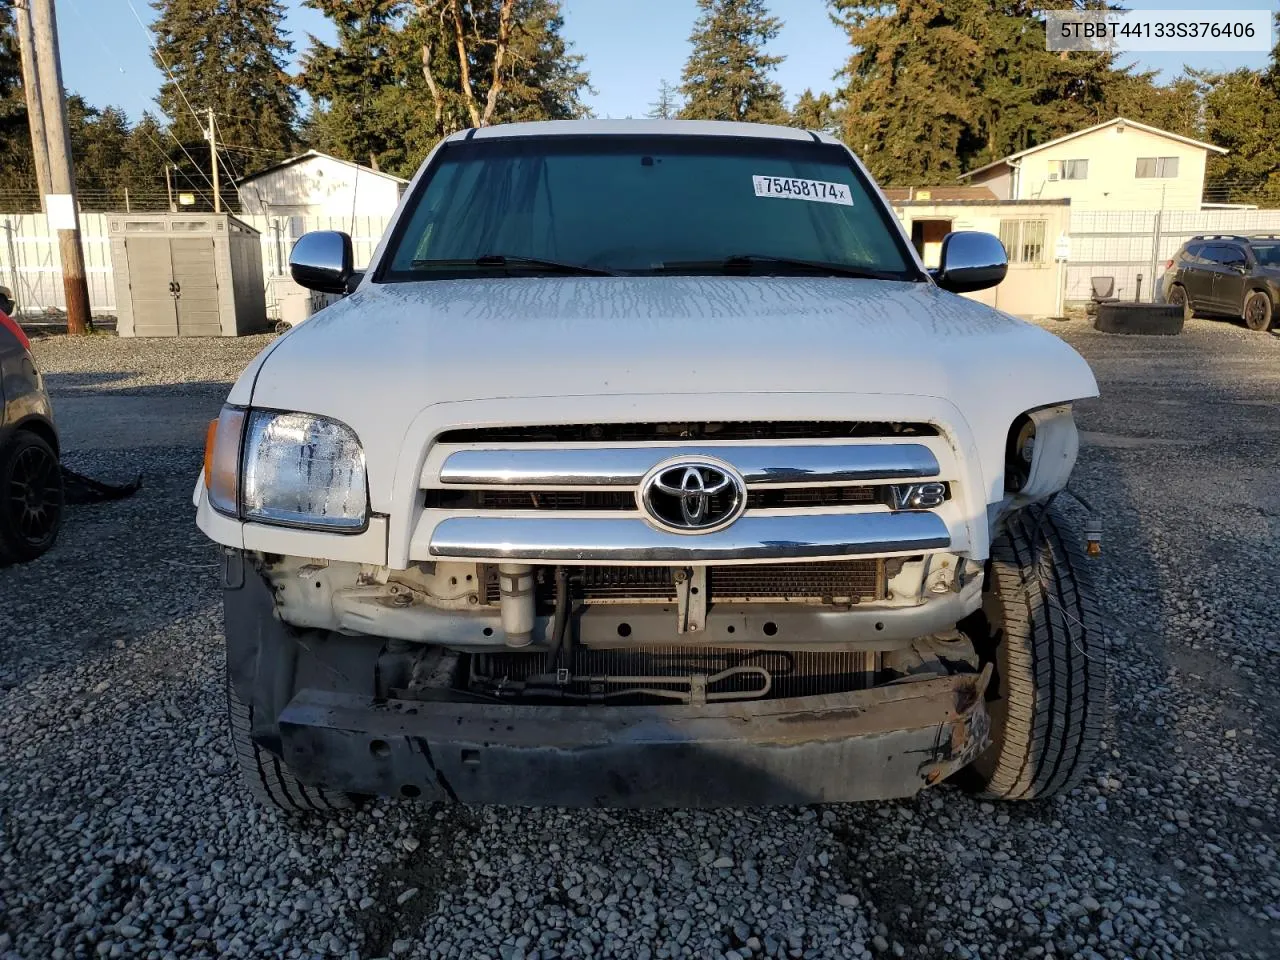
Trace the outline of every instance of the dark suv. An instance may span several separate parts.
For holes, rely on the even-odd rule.
[[[1180,247],[1173,259],[1166,262],[1160,286],[1160,298],[1169,303],[1183,306],[1188,319],[1195,312],[1243,319],[1250,329],[1260,331],[1268,330],[1277,316],[1277,307],[1280,303],[1280,234],[1248,236],[1224,235],[1204,235],[1194,237]]]

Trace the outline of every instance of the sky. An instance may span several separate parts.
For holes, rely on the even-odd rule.
[[[595,91],[586,101],[598,117],[644,116],[663,78],[677,85],[689,50],[688,37],[698,12],[695,0],[562,0],[566,37],[584,61]],[[163,76],[151,62],[148,33],[143,26],[154,14],[148,0],[57,0],[64,83],[69,91],[79,93],[95,106],[120,105],[134,121],[146,110],[155,110],[153,99]],[[825,0],[771,0],[770,11],[785,23],[769,52],[786,58],[774,74],[791,102],[807,87],[818,91],[834,89],[834,76],[849,55],[846,37],[828,18]],[[1172,80],[1186,64],[1199,69],[1226,70],[1241,66],[1260,67],[1267,62],[1266,54],[1164,54],[1130,55],[1140,68],[1158,70],[1163,81]],[[329,41],[334,34],[326,19],[297,0],[284,0],[288,10],[286,24],[299,55],[308,47],[310,33]],[[1204,0],[1129,0],[1124,5],[1133,9],[1204,9]],[[1279,9],[1280,0],[1229,0],[1223,9]]]

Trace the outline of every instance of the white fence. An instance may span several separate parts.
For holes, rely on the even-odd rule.
[[[1067,269],[1066,301],[1087,301],[1093,276],[1114,276],[1117,297],[1149,299],[1166,262],[1183,242],[1195,234],[1280,232],[1280,210],[1221,210],[1213,211],[1075,211],[1070,219],[1071,259]],[[43,214],[0,215],[0,284],[12,288],[21,317],[33,319],[47,312],[64,310],[65,302],[56,236],[50,234]],[[357,267],[366,266],[389,221],[389,217],[275,217],[252,215],[239,217],[261,232],[268,315],[278,320],[280,299],[288,292],[297,290],[287,276],[287,257],[294,241],[305,232],[324,228],[351,232]],[[91,305],[95,316],[113,316],[116,310],[116,294],[108,234],[108,219],[120,214],[81,214],[81,227]]]
[[[1092,277],[1110,276],[1115,279],[1117,296],[1127,300],[1152,298],[1153,282],[1158,282],[1166,263],[1186,240],[1198,234],[1244,234],[1280,231],[1280,210],[1167,211],[1073,211],[1070,221],[1071,257],[1067,271],[1066,301],[1086,301],[1090,298]]]
[[[43,214],[0,215],[0,284],[12,289],[20,318],[34,319],[45,313],[64,311],[65,304],[57,237],[50,232]],[[366,267],[390,219],[384,217],[312,217],[271,217],[259,215],[236,216],[261,232],[263,271],[269,316],[278,320],[280,297],[296,288],[288,278],[287,258],[295,240],[307,231],[326,229],[341,230],[352,234],[356,267]],[[123,214],[83,213],[80,222],[91,308],[96,317],[114,316],[116,310],[116,293],[108,232],[108,220]]]

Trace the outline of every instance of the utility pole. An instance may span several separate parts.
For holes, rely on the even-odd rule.
[[[15,5],[15,23],[20,45],[21,67],[30,134],[32,141],[41,212],[45,212],[46,194],[50,192],[51,175],[46,145],[47,141],[39,79],[35,61],[35,50],[30,11],[25,0]]]
[[[91,315],[80,232],[72,161],[58,48],[56,18],[52,0],[28,0],[35,43],[35,66],[38,79],[23,76],[26,83],[34,80],[38,87],[43,108],[46,133],[45,145],[33,144],[37,157],[43,152],[47,155],[50,174],[50,190],[46,213],[57,231],[66,303],[68,335],[83,335],[91,328]]]
[[[221,213],[219,166],[217,154],[216,135],[213,108],[208,108],[208,137],[210,146],[212,173],[212,182],[214,197],[214,213]]]
[[[165,176],[169,210],[171,213],[176,212],[176,208],[174,204],[173,195],[173,190],[171,177],[172,165],[165,164]]]

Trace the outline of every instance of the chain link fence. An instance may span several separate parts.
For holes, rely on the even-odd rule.
[[[1115,295],[1124,300],[1150,300],[1166,263],[1183,243],[1194,236],[1202,234],[1241,235],[1280,232],[1280,210],[1166,210],[1159,211],[1076,211],[1070,217],[1071,256],[1067,271],[1066,301],[1077,304],[1089,300],[1091,293],[1091,280],[1095,277],[1112,277],[1115,281]]]

